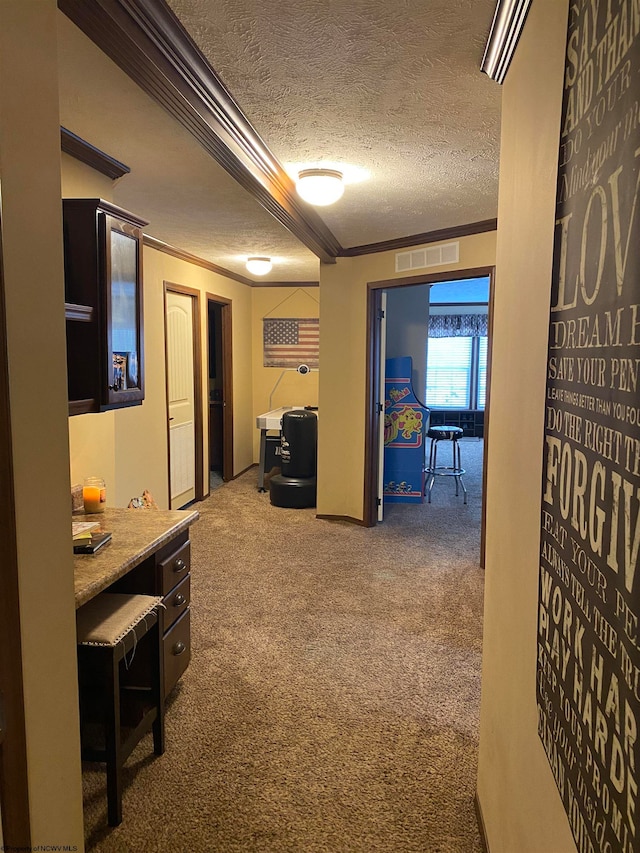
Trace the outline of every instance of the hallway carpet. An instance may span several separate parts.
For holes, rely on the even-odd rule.
[[[98,765],[84,765],[87,848],[97,851],[158,851],[306,853],[471,853],[482,850],[473,807],[477,762],[482,620],[483,574],[478,565],[481,497],[482,441],[469,439],[461,445],[470,502],[465,506],[448,477],[435,482],[432,504],[387,506],[385,522],[372,530],[344,522],[317,521],[314,510],[272,508],[268,495],[256,492],[256,468],[218,489],[197,507],[202,517],[192,529],[192,662],[168,701],[166,754],[154,759],[149,737],[138,746],[127,763],[122,826],[106,828],[105,774]]]

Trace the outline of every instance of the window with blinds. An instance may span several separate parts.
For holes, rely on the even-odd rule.
[[[486,392],[487,337],[451,337],[429,338],[427,352],[427,373],[425,402],[428,408],[461,409],[484,409]]]
[[[477,394],[477,409],[484,409],[486,400],[486,384],[487,362],[487,347],[488,337],[480,337],[478,340],[478,371]]]
[[[444,337],[442,338],[430,338],[428,342],[427,365],[426,406],[434,408],[470,408],[472,337]]]

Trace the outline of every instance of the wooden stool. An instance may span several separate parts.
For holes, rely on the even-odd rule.
[[[102,593],[77,610],[77,628],[81,739],[81,756],[84,761],[106,762],[108,815],[109,826],[118,826],[122,820],[122,772],[125,761],[144,735],[153,728],[154,753],[160,756],[164,751],[164,678],[162,662],[162,597],[145,595]]]
[[[465,470],[461,465],[460,448],[457,440],[463,437],[464,431],[461,427],[446,425],[432,426],[428,431],[427,435],[431,440],[429,462],[425,470],[427,483],[426,490],[429,504],[431,500],[431,492],[436,476],[453,476],[456,484],[456,497],[459,493],[459,484],[464,492],[464,504],[467,504],[467,491],[461,476],[465,474]],[[444,440],[451,441],[453,450],[452,466],[437,465],[437,443]]]

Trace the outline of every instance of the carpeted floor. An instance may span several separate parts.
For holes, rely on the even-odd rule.
[[[212,492],[224,484],[221,474],[217,471],[210,471],[210,483],[209,481],[210,491]]]
[[[268,494],[257,493],[255,469],[218,489],[197,507],[202,517],[192,529],[192,663],[168,702],[166,755],[153,759],[150,737],[141,742],[127,763],[122,826],[106,828],[106,797],[103,770],[87,766],[84,775],[87,848],[98,851],[161,851],[299,853],[474,853],[482,850],[473,808],[477,760],[482,622],[483,574],[478,565],[481,497],[482,441],[469,439],[461,445],[470,502],[465,507],[448,477],[435,482],[432,505],[389,505],[384,523],[373,529],[315,519],[315,510],[287,510],[270,506]]]

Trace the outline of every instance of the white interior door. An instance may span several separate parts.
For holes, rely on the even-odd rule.
[[[167,388],[169,427],[170,470],[169,474],[171,509],[179,509],[195,499],[195,407],[193,343],[193,299],[189,295],[167,291],[166,296],[167,360]]]
[[[384,500],[383,496],[384,486],[384,425],[385,421],[384,406],[385,402],[386,354],[386,324],[387,294],[383,291],[381,295],[380,340],[380,353],[378,401],[379,420],[378,427],[378,450],[379,454],[378,467],[378,485],[377,489],[378,505],[378,521],[382,521],[384,513]]]

